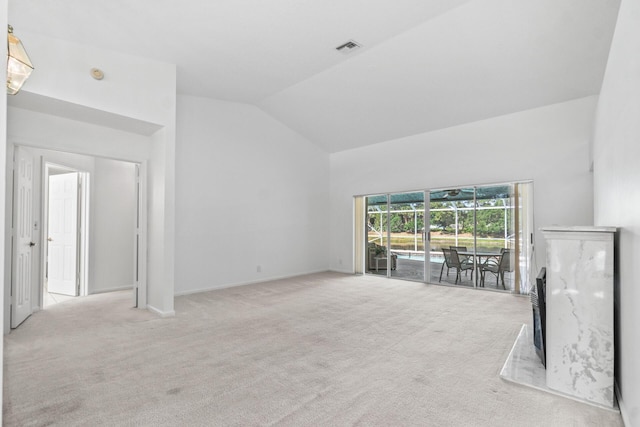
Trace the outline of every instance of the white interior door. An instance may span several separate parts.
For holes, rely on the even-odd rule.
[[[78,227],[78,180],[80,175],[76,172],[49,176],[48,240],[48,292],[73,296],[78,296],[78,271],[77,267]]]
[[[35,243],[33,237],[33,183],[34,161],[33,155],[24,148],[16,147],[14,154],[14,203],[13,207],[14,225],[14,238],[13,261],[11,327],[14,328],[21,324],[32,312],[31,295],[32,288],[33,254]]]

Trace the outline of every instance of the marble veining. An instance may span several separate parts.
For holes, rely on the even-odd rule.
[[[613,233],[600,231],[592,232],[582,230],[543,230],[547,243],[547,290],[546,311],[547,336],[546,340],[547,364],[546,383],[550,388],[602,406],[614,407],[613,286]]]
[[[546,371],[540,360],[535,352],[535,348],[533,344],[533,331],[531,326],[523,325],[508,357],[500,373],[501,378],[509,381],[528,386],[545,391],[550,391],[546,385]]]
[[[618,411],[617,403],[614,401],[613,405],[602,405],[579,398],[571,394],[563,393],[548,387],[546,379],[547,377],[547,372],[535,352],[535,348],[533,344],[533,330],[531,326],[524,324],[522,327],[509,355],[500,373],[500,377],[504,380],[560,396],[580,401],[614,411]]]

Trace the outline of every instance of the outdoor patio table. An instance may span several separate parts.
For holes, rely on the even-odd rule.
[[[387,259],[387,257],[385,256],[376,256],[375,258],[374,256],[376,266],[375,266],[376,271],[380,270],[379,269],[379,261],[383,260],[386,261]]]
[[[494,257],[499,258],[501,253],[490,252],[458,251],[458,255],[465,256],[472,258],[477,257],[476,268],[477,269],[476,274],[476,284],[480,274],[482,265],[490,258]],[[484,263],[483,261],[484,258]]]

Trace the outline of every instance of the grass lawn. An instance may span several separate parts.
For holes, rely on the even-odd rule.
[[[431,251],[439,251],[442,247],[447,248],[450,246],[465,246],[470,250],[473,248],[474,242],[473,236],[469,234],[459,234],[457,243],[454,235],[431,232]],[[391,248],[398,250],[415,250],[416,235],[409,233],[391,233]],[[483,238],[477,237],[478,250],[485,250],[499,252],[499,249],[505,247],[505,242],[504,238]],[[386,246],[386,235],[381,239],[374,234],[369,234],[368,242],[374,242],[379,245]],[[423,237],[419,233],[417,236],[417,251],[424,251]]]

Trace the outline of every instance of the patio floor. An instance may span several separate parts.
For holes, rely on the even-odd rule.
[[[397,258],[397,269],[391,271],[391,276],[394,278],[417,281],[423,281],[423,262],[420,260],[416,260]],[[431,274],[428,283],[438,284],[439,283],[450,285],[455,285],[456,274],[454,269],[450,269],[447,276],[446,266],[443,272],[441,282],[439,279],[442,266],[442,262],[431,262]],[[456,284],[459,286],[473,287],[475,283],[475,274],[472,281],[470,273],[462,273],[461,280]],[[495,276],[488,274],[486,278],[485,288],[504,291],[501,284],[496,288],[496,283]],[[506,287],[508,292],[512,287],[512,273],[507,273],[505,276]],[[369,274],[374,274],[386,276],[387,270],[380,270],[378,271],[372,270],[367,272]]]

